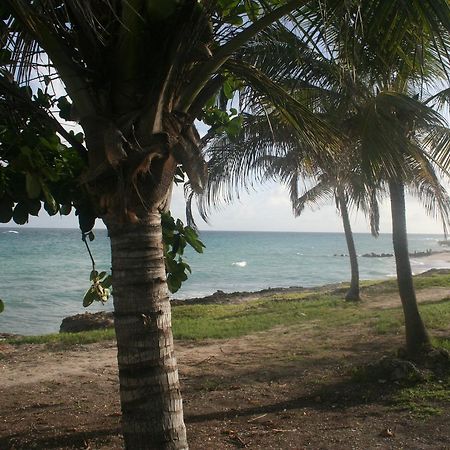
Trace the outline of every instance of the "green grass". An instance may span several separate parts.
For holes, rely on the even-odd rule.
[[[439,382],[429,382],[422,384],[418,384],[413,387],[407,387],[403,388],[398,392],[391,399],[395,409],[408,410],[415,418],[424,419],[428,417],[442,414],[443,410],[447,407],[450,401],[450,379]]]
[[[420,275],[414,276],[414,287],[419,290],[422,289],[437,287],[443,287],[450,288],[450,274],[434,274],[426,276]],[[384,293],[396,292],[398,288],[396,278],[382,281],[375,281],[362,282],[361,286],[366,293],[370,295],[371,292]]]
[[[324,290],[311,290],[298,293],[277,294],[275,297],[235,304],[184,305],[173,308],[173,332],[176,339],[200,340],[205,339],[225,339],[268,330],[277,326],[302,326],[306,323],[319,330],[331,329],[335,327],[346,326],[370,320],[375,333],[384,334],[402,333],[403,315],[400,307],[383,310],[374,310],[371,316],[357,304],[345,302],[339,294],[332,294]],[[89,343],[114,339],[114,331],[111,329],[88,332],[55,334],[22,337],[17,339],[8,339],[7,342],[17,344],[60,344],[66,346]],[[450,298],[436,302],[421,305],[420,309],[427,326],[431,332],[435,330],[446,331],[450,322]],[[415,284],[418,289],[450,285],[450,275],[434,275],[425,277],[415,277]],[[378,295],[396,288],[395,279],[379,282],[365,282],[369,303],[371,290]],[[435,340],[437,345],[450,350],[450,338],[441,338]]]
[[[268,330],[279,325],[287,326],[313,322],[316,327],[340,326],[358,322],[361,318],[361,313],[356,305],[350,304],[332,296],[324,296],[312,301],[302,300],[302,295],[296,300],[289,294],[285,297],[277,296],[277,300],[270,299],[253,301],[240,304],[228,305],[192,305],[173,308],[173,330],[175,338],[198,340],[211,338],[220,339],[236,337],[256,332]]]
[[[420,309],[421,315],[428,329],[433,330],[446,331],[450,322],[450,298],[446,298],[439,301],[420,305]],[[376,332],[380,334],[399,333],[404,322],[402,310],[399,306],[398,308],[391,308],[376,312],[374,318],[374,327]]]
[[[440,337],[433,337],[432,340],[432,344],[436,347],[442,348],[450,352],[450,336],[446,338]]]
[[[110,329],[89,331],[77,333],[58,333],[35,336],[24,336],[17,338],[12,338],[6,339],[6,342],[17,345],[30,344],[53,344],[67,346],[93,343],[113,339],[115,336],[114,331],[111,327]]]

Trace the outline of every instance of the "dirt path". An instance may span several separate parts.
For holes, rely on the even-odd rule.
[[[176,342],[185,407],[185,413],[191,449],[219,450],[240,448],[269,449],[450,449],[449,412],[420,421],[408,411],[399,411],[383,402],[384,387],[378,392],[366,392],[348,383],[348,372],[354,365],[373,358],[401,345],[402,336],[390,337],[367,335],[367,329],[360,327],[323,332],[309,322],[287,329],[281,327],[241,338],[200,343]],[[68,352],[37,345],[14,347],[0,344],[0,449],[120,449],[122,445],[120,433],[116,356],[114,342],[81,346]],[[362,304],[361,308],[386,308],[399,305],[398,295],[374,295]],[[448,289],[425,289],[419,293],[419,301],[435,301],[448,295]]]

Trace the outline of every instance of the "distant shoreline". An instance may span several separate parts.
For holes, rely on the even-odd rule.
[[[273,233],[300,234],[316,234],[320,235],[327,234],[339,234],[344,235],[344,232],[340,230],[336,231],[308,231],[304,230],[300,231],[294,230],[234,230],[212,229],[198,229],[199,233]],[[0,230],[3,229],[18,230],[20,233],[20,230],[71,230],[80,231],[78,227],[40,227],[23,225],[25,226],[9,226],[6,224],[0,224]],[[408,233],[408,236],[441,236],[442,239],[442,233]],[[362,235],[366,236],[372,234],[369,232],[354,232],[353,235]],[[105,227],[95,227],[92,231],[107,231]],[[381,232],[380,235],[391,236],[393,232]]]

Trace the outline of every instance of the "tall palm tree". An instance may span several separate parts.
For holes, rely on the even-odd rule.
[[[436,175],[433,154],[442,156],[449,153],[449,131],[442,118],[432,108],[421,102],[413,89],[431,80],[444,78],[448,64],[439,60],[428,46],[422,49],[422,71],[418,73],[402,60],[394,61],[391,67],[382,69],[375,65],[375,71],[359,69],[361,76],[346,76],[335,62],[315,57],[308,71],[303,64],[296,74],[297,80],[283,79],[284,84],[295,86],[294,96],[306,100],[315,112],[347,136],[344,145],[352,148],[351,152],[344,150],[345,160],[352,160],[353,168],[362,175],[363,192],[371,192],[368,198],[375,199],[374,189],[389,190],[392,198],[394,252],[396,256],[399,290],[405,317],[407,349],[409,354],[416,356],[429,341],[419,314],[413,287],[407,245],[406,224],[404,219],[403,184],[409,185],[423,201],[428,212],[432,214],[440,213],[445,228],[448,222],[449,200]],[[227,200],[232,199],[231,190],[247,186],[246,176],[252,175],[257,181],[264,180],[264,174],[276,174],[290,186],[292,203],[302,207],[310,196],[332,192],[328,181],[302,197],[298,197],[298,180],[306,173],[335,164],[306,144],[292,141],[275,114],[270,114],[272,127],[264,132],[259,126],[260,119],[253,117],[245,121],[243,132],[238,141],[220,135],[207,151],[210,157],[210,166],[213,170],[208,187],[208,192],[201,205],[203,216],[207,206],[216,202],[216,198],[225,191]],[[280,146],[285,153],[283,157],[274,158],[265,154],[271,145]],[[345,216],[346,209],[340,181],[335,194]],[[311,77],[307,78],[303,75],[317,73],[317,84],[311,84]],[[331,104],[338,113],[326,116]],[[376,207],[372,217],[377,218]],[[339,165],[346,167],[341,161]]]
[[[300,216],[306,205],[314,206],[324,199],[333,199],[340,214],[342,221],[349,257],[351,274],[350,287],[344,298],[349,301],[360,301],[360,291],[358,258],[349,216],[349,207],[351,204],[360,205],[370,218],[372,233],[374,236],[378,236],[378,215],[375,211],[378,207],[378,203],[375,196],[368,192],[366,186],[362,183],[355,179],[355,174],[353,170],[349,168],[344,174],[345,179],[341,177],[336,176],[332,169],[320,174],[317,182],[299,197],[293,200],[293,209],[296,216]]]
[[[313,47],[330,17],[360,16],[362,6],[368,30],[399,31],[417,39],[427,30],[436,30],[439,37],[442,24],[450,24],[449,6],[447,0],[426,0],[409,4],[400,0],[376,2],[351,1],[312,2],[307,0],[248,1],[172,0],[43,0],[37,1],[7,0],[0,3],[0,42],[2,51],[11,57],[0,74],[1,101],[9,101],[13,95],[10,86],[51,83],[54,78],[62,80],[68,96],[60,102],[67,118],[79,121],[84,133],[84,143],[68,132],[64,137],[83,157],[87,165],[80,181],[86,194],[84,203],[77,206],[83,232],[89,232],[98,216],[105,223],[111,241],[114,302],[122,412],[122,424],[126,447],[131,449],[164,448],[187,448],[177,367],[173,347],[170,310],[162,249],[161,212],[168,208],[174,176],[179,165],[185,170],[194,189],[200,190],[204,182],[205,166],[199,151],[199,139],[194,120],[214,117],[218,109],[205,108],[209,99],[226,83],[229,89],[233,78],[240,80],[265,103],[268,98],[299,139],[311,145],[331,140],[326,127],[277,83],[277,76],[267,76],[246,60],[243,46],[257,41],[271,25],[285,34],[304,37]],[[49,105],[41,104],[46,123],[56,127]],[[392,5],[402,12],[402,21],[391,15]],[[46,201],[57,209],[58,205],[47,192]],[[394,40],[390,41],[392,53],[399,53]],[[374,33],[366,33],[371,40]]]
[[[362,163],[370,167],[374,176],[387,186],[391,202],[393,242],[397,273],[397,281],[405,319],[406,347],[409,356],[418,357],[431,344],[418,309],[413,282],[407,242],[405,191],[405,185],[422,200],[427,212],[433,215],[440,215],[445,233],[449,222],[450,199],[438,177],[434,154],[450,151],[450,130],[446,127],[444,119],[415,96],[410,96],[393,91],[381,91],[365,111],[364,123],[371,123],[370,132],[367,127],[361,136]],[[383,139],[392,139],[397,149],[396,153],[391,161],[382,161],[378,152],[370,154],[373,145],[380,145]],[[382,131],[385,136],[378,136]],[[373,139],[379,140],[374,144]]]
[[[314,139],[326,134],[323,127],[270,79],[259,79],[256,69],[240,64],[238,50],[269,26],[295,32],[303,21],[300,14],[278,21],[306,2],[306,0],[237,2],[230,1],[122,0],[45,0],[33,2],[22,0],[8,0],[0,5],[0,34],[1,56],[9,56],[2,62],[0,99],[4,102],[28,101],[19,86],[42,84],[42,91],[58,77],[64,85],[68,96],[59,99],[61,113],[67,120],[78,120],[84,132],[84,143],[70,133],[56,129],[83,157],[86,167],[79,181],[85,193],[84,203],[76,205],[83,233],[91,231],[97,216],[105,222],[111,242],[115,321],[117,342],[123,431],[126,447],[132,449],[187,448],[181,396],[171,328],[171,317],[164,263],[160,213],[168,208],[176,168],[181,165],[195,188],[200,190],[205,174],[205,165],[198,151],[199,139],[193,120],[215,111],[205,111],[204,107],[211,96],[236,72],[243,79],[256,86],[261,96],[270,95],[273,102],[290,110],[283,114],[292,122],[298,122],[297,132]],[[57,127],[49,105],[41,104],[42,123],[54,132]],[[58,208],[55,199],[47,189],[45,201]],[[44,184],[45,173],[38,181]]]

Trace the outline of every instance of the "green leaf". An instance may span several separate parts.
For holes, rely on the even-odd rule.
[[[62,119],[70,121],[71,119],[71,114],[72,104],[68,101],[66,96],[63,96],[58,99],[57,104],[58,107],[60,111],[59,114]]]
[[[105,271],[103,271],[98,274],[98,279],[102,280],[107,274]]]
[[[226,98],[229,99],[229,100],[233,98],[234,88],[233,84],[228,80],[226,80],[223,85],[223,92]]]
[[[26,203],[20,202],[15,207],[13,213],[13,219],[16,224],[22,225],[28,222],[28,206]]]
[[[0,299],[0,312],[1,314],[4,310],[5,306],[3,300]]]
[[[12,55],[11,51],[10,51],[6,49],[0,49],[0,66],[8,64],[11,62]]]
[[[97,277],[98,279],[98,272],[96,270],[92,270],[90,274],[90,281],[94,281]]]
[[[42,186],[42,187],[45,199],[44,206],[44,208],[49,215],[52,216],[56,214],[58,210],[58,205],[55,200],[53,196],[45,185]]]
[[[176,292],[180,289],[181,285],[181,281],[176,277],[170,274],[168,274],[167,278],[167,282],[168,288],[171,293],[175,293]]]
[[[103,287],[106,288],[110,288],[112,285],[112,276],[108,274],[102,282]]]
[[[195,230],[190,227],[186,227],[184,232],[186,241],[195,251],[199,253],[203,253],[203,248],[205,248],[205,245],[198,239],[198,235]]]
[[[10,221],[12,219],[13,215],[13,207],[14,203],[9,199],[8,199],[4,197],[0,200],[0,222],[2,223],[6,223]]]
[[[61,205],[60,210],[61,211],[59,211],[61,215],[68,215],[70,214],[72,210],[72,206],[69,204],[65,204],[67,205]]]
[[[84,307],[88,307],[90,305],[97,299],[97,295],[96,291],[93,286],[91,286],[86,293],[83,299],[83,305]]]
[[[36,199],[34,200],[28,200],[27,204],[28,206],[28,210],[29,214],[34,216],[38,216],[39,212],[41,208],[41,204],[40,200]]]

